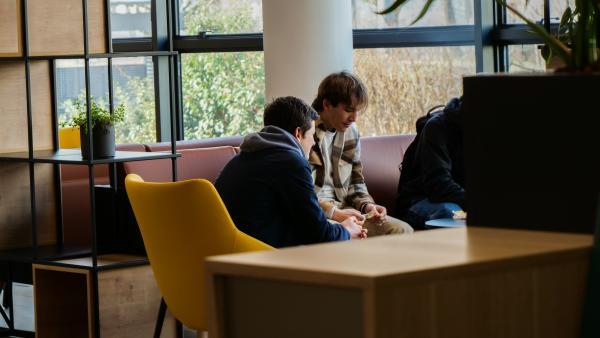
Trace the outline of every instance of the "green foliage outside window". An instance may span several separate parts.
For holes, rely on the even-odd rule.
[[[184,135],[186,139],[197,139],[244,134],[259,130],[262,125],[262,114],[264,107],[264,69],[262,52],[224,52],[218,53],[184,54],[182,71]],[[230,3],[227,10],[215,5],[215,1],[197,1],[187,5],[183,12],[185,13],[184,21],[188,32],[210,31],[214,32],[243,31],[250,32],[255,30],[250,5]]]

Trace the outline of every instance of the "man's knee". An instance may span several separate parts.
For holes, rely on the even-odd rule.
[[[412,227],[407,223],[401,220],[388,216],[386,220],[383,225],[385,227],[384,232],[384,234],[406,234],[413,233],[414,231]]]

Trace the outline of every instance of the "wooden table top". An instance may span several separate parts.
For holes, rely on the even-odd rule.
[[[374,283],[397,281],[409,278],[427,278],[432,274],[449,273],[454,274],[477,269],[496,269],[505,264],[521,264],[525,266],[590,254],[593,243],[593,235],[588,235],[486,228],[467,227],[424,231],[408,235],[392,235],[366,239],[287,248],[275,251],[249,253],[209,257],[206,262],[207,271],[230,275],[331,284],[343,286],[370,286]]]

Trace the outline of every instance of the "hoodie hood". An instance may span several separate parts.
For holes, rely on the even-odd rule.
[[[462,108],[462,97],[458,98],[454,98],[449,101],[446,105],[443,112],[447,119],[454,124],[461,130],[463,125]]]
[[[276,126],[265,126],[260,132],[248,134],[244,139],[240,147],[241,152],[256,152],[269,149],[285,149],[297,152],[300,156],[304,157],[304,153],[301,146],[294,136],[286,131]]]

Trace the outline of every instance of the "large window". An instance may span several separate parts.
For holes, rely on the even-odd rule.
[[[365,112],[356,120],[363,136],[415,133],[415,122],[418,117],[424,115],[431,107],[446,103],[449,98],[462,95],[462,76],[473,74],[475,70],[474,47],[430,47],[423,48],[369,49],[355,50],[354,57],[354,70],[363,80],[369,91],[369,105]]]
[[[197,35],[201,32],[207,32],[213,34],[225,34],[262,32],[262,0],[180,0],[179,4],[180,32],[181,35]]]
[[[185,139],[197,139],[226,136],[239,135],[259,130],[262,126],[262,116],[265,100],[263,52],[231,52],[224,53],[183,54],[182,61],[183,111],[184,135]]]
[[[216,52],[214,53],[190,53],[181,55],[182,64],[183,136],[187,139],[196,139],[240,135],[258,130],[262,125],[262,113],[264,108],[265,86],[263,52]],[[208,31],[212,34],[225,34],[258,32],[262,30],[262,9],[260,0],[233,1],[229,0],[181,0],[180,5],[180,33],[186,35],[194,35],[200,32]]]
[[[391,0],[352,0],[354,28],[387,28],[406,27],[416,18],[427,0],[413,0],[402,6],[401,10],[383,16],[374,13],[387,7],[394,2]],[[424,26],[463,25],[473,24],[473,0],[453,0],[449,1],[434,1],[428,13],[418,22],[414,25],[415,27]]]
[[[530,0],[527,2],[523,0],[509,0],[506,2],[528,18],[540,23],[544,16],[544,0]],[[550,7],[550,16],[551,22],[559,22],[561,15],[568,6],[574,9],[574,0],[548,0]],[[507,11],[507,23],[512,24],[519,23],[523,23],[523,21],[510,11]]]
[[[516,72],[545,71],[545,64],[538,47],[541,42],[522,21],[508,10],[505,16],[497,15],[502,10],[496,0],[489,0],[494,6],[475,6],[475,0],[456,0],[434,1],[428,13],[417,24],[410,26],[427,0],[411,0],[398,12],[384,16],[373,13],[390,5],[394,0],[352,0],[354,36],[354,70],[365,82],[370,93],[370,105],[357,122],[364,135],[383,135],[414,132],[415,119],[433,106],[446,103],[452,97],[461,95],[462,76],[476,73],[475,69],[491,72],[501,70]],[[240,135],[260,129],[265,101],[264,84],[264,63],[262,49],[262,0],[173,0],[177,31],[175,46],[180,52],[177,93],[180,103],[178,137],[188,139]],[[114,37],[146,37],[150,35],[149,0],[110,0]],[[155,119],[154,115],[142,115],[154,111],[152,66],[151,59],[135,65],[148,71],[144,76],[129,74],[130,81],[115,80],[115,91],[118,103],[120,92],[135,91],[139,97],[131,98],[141,110],[135,115],[146,122]],[[506,1],[534,21],[542,22],[544,15],[544,1],[549,2],[551,27],[556,28],[559,19],[566,6],[573,6],[573,0],[514,0]],[[120,139],[134,142],[155,135],[155,129],[144,131],[132,127]],[[493,45],[493,53],[484,53],[476,47],[476,41],[483,41],[483,46]],[[132,73],[133,64],[123,64],[123,71],[115,63],[115,73]],[[99,83],[92,83],[92,92],[99,97],[106,95]],[[476,27],[480,22],[486,26],[492,17],[497,21],[492,26]],[[472,33],[480,31],[490,35],[478,36]],[[139,124],[154,127],[154,122]],[[92,73],[96,72],[99,66],[94,64]],[[74,85],[63,82],[65,88]],[[71,94],[67,99],[82,94]],[[126,122],[133,125],[136,120]]]
[[[539,49],[537,45],[512,45],[508,46],[509,58],[510,63],[509,68],[510,72],[536,72],[545,71],[545,61],[542,57]]]
[[[111,0],[110,3],[112,38],[127,38],[150,37],[152,32],[151,25],[151,0]]]

